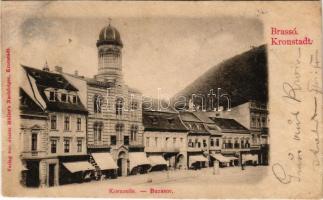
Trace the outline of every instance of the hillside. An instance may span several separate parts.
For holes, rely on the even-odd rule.
[[[219,64],[211,68],[172,98],[174,103],[176,97],[184,96],[188,99],[193,93],[205,96],[205,98],[212,88],[216,94],[217,88],[221,88],[221,94],[226,93],[230,95],[232,103],[232,106],[238,105],[250,100],[254,100],[266,103],[268,100],[268,82],[266,45],[260,46],[226,60]],[[222,98],[219,105],[225,106],[227,103],[226,99]],[[195,99],[193,104],[200,104],[200,100]],[[208,108],[209,104],[205,107]]]

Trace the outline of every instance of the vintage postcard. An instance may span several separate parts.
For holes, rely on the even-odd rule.
[[[121,198],[294,198],[317,199],[322,198],[323,178],[322,147],[322,38],[321,1],[314,1],[2,1],[1,6],[1,42],[2,124],[2,192],[3,196],[26,197],[86,197]]]

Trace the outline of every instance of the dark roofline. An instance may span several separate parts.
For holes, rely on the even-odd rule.
[[[30,70],[35,71],[39,73],[49,74],[50,75],[57,76],[61,76],[61,78],[62,78],[67,82],[70,87],[68,90],[75,91],[79,91],[76,87],[67,80],[65,78],[61,73],[53,72],[49,71],[45,71],[40,69],[35,68],[21,64],[21,66],[26,72],[27,73],[35,79],[37,83],[37,80],[29,71]],[[38,82],[37,85],[42,86],[50,87],[52,86],[44,85],[43,85],[39,83]],[[62,89],[64,88],[60,88],[58,89]]]

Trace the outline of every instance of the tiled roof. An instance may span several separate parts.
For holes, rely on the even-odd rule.
[[[192,113],[200,120],[205,123],[210,124],[214,124],[214,120],[213,122],[209,117],[213,114],[209,112],[197,111]]]
[[[64,112],[78,113],[82,113],[86,114],[88,112],[84,105],[81,102],[78,96],[77,103],[67,103],[56,101],[49,101],[46,96],[44,92],[44,90],[45,88],[41,86],[37,86],[39,90],[42,97],[46,103],[47,107],[47,110],[51,111]]]
[[[38,106],[26,92],[21,88],[19,88],[20,104],[19,108],[22,114],[40,115],[47,115],[40,106]]]
[[[167,131],[182,132],[186,132],[188,131],[182,123],[177,113],[164,112],[152,111],[144,111],[143,114],[143,122],[145,130],[150,131]]]
[[[81,102],[79,98],[80,97],[77,97],[78,99],[77,103],[67,103],[55,101],[49,101],[44,91],[47,88],[64,89],[68,91],[72,91],[76,92],[79,90],[76,88],[60,74],[54,73],[33,68],[25,66],[22,66],[26,71],[29,75],[35,79],[37,88],[42,98],[45,102],[47,107],[46,108],[47,110],[52,111],[62,112],[79,113],[87,113],[87,110]]]
[[[151,111],[166,112],[170,112],[177,113],[177,112],[166,100],[153,98],[147,97],[143,97],[142,108],[145,111]]]
[[[188,121],[193,122],[203,122],[192,113],[190,112],[180,112],[180,116],[182,120],[188,122]]]
[[[220,118],[211,117],[210,119],[214,121],[216,125],[220,128],[222,132],[231,132],[246,133],[250,133],[248,129],[239,123],[235,120],[234,119]]]
[[[33,68],[25,66],[22,65],[22,66],[30,76],[32,76],[35,80],[37,85],[49,87],[51,87],[59,89],[64,89],[72,91],[78,91],[78,89],[76,88],[65,79],[61,74],[55,73],[50,72]]]

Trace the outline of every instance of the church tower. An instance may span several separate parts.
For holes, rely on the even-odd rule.
[[[96,45],[98,49],[98,74],[95,78],[101,81],[114,82],[122,82],[122,49],[123,45],[121,39],[120,34],[116,28],[114,28],[109,22],[109,25],[103,28],[100,33]]]

